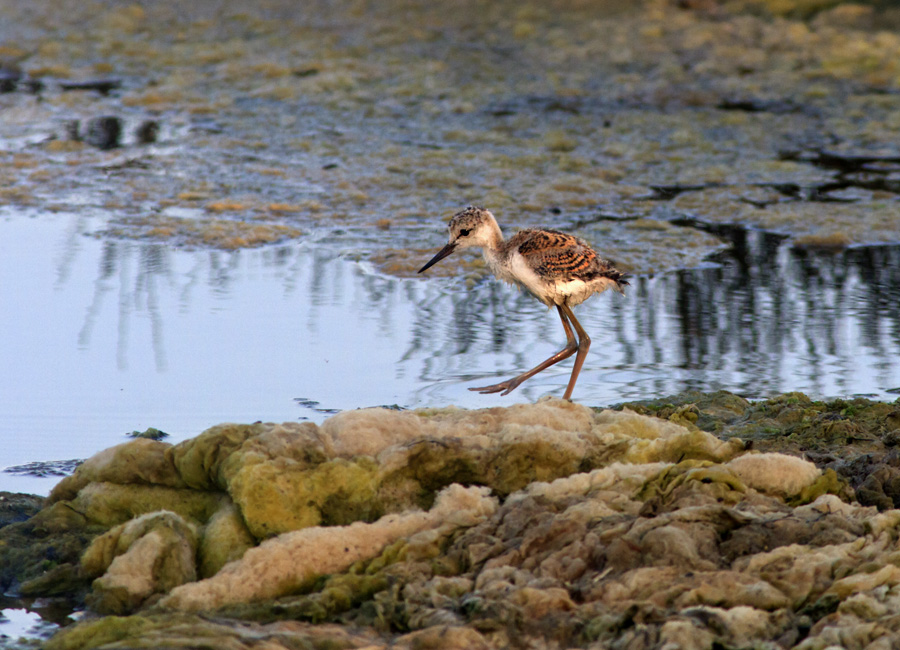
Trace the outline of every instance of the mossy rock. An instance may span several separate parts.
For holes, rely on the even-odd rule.
[[[645,401],[623,403],[610,408],[621,409],[628,408],[640,414],[651,415],[665,419],[671,419],[685,409],[692,409],[697,413],[692,423],[702,430],[717,433],[723,428],[741,418],[751,406],[749,401],[728,391],[719,391],[708,393],[697,391],[687,391],[673,396]]]
[[[113,528],[94,540],[82,556],[81,565],[86,575],[99,576],[93,583],[88,602],[93,610],[107,614],[121,614],[133,611],[155,594],[163,594],[182,584],[196,580],[196,564],[198,527],[173,512],[161,511],[141,516]]]
[[[240,512],[233,502],[228,500],[210,519],[203,530],[199,548],[199,575],[203,578],[210,577],[216,573],[227,563],[241,558],[246,550],[253,547],[257,542],[245,524]]]
[[[258,540],[286,532],[316,525],[340,525],[358,521],[372,521],[381,515],[381,505],[377,498],[379,466],[372,458],[361,457],[353,460],[336,459],[325,462],[311,469],[303,469],[291,461],[267,462],[243,466],[230,480],[229,487],[232,497],[239,508],[249,530]]]
[[[84,517],[61,502],[41,511],[29,520],[8,525],[0,529],[0,587],[5,592],[19,592],[33,597],[67,595],[79,602],[89,581],[77,570],[81,554],[93,537],[103,531],[102,527],[90,525]]]
[[[79,491],[90,483],[99,482],[107,482],[121,484],[156,485],[178,488],[185,487],[169,456],[171,445],[154,440],[141,438],[114,446],[97,453],[79,466],[72,475],[64,478],[52,489],[48,502],[69,501],[74,499]]]
[[[880,452],[885,450],[884,439],[900,425],[900,407],[895,403],[886,403],[859,398],[847,400],[814,401],[804,394],[796,392],[779,395],[767,400],[751,403],[724,390],[713,393],[688,392],[660,399],[616,405],[617,409],[628,408],[640,413],[680,422],[685,425],[686,415],[692,411],[697,414],[695,423],[698,428],[724,438],[739,438],[749,442],[759,451],[778,451],[797,454],[807,452],[827,453],[846,457],[848,450],[852,454]]]
[[[234,424],[224,424],[211,427],[196,437],[178,444],[168,450],[167,454],[179,475],[187,486],[199,490],[225,490],[227,483],[222,471],[223,463],[249,439],[265,430],[265,425],[259,423],[250,425]]]
[[[80,513],[90,522],[108,527],[123,523],[137,516],[162,510],[170,510],[184,517],[200,522],[206,522],[219,508],[224,496],[220,493],[146,485],[123,485],[102,482],[90,484],[81,490],[76,498],[69,504],[71,508]]]
[[[45,504],[46,498],[35,495],[15,493],[0,491],[0,529],[8,525],[25,521],[30,517],[37,513]]]
[[[221,619],[212,620],[205,616],[181,613],[152,613],[127,616],[110,616],[82,621],[62,630],[43,646],[47,650],[82,650],[101,647],[116,648],[200,648],[208,650],[265,647],[316,649],[356,648],[381,645],[383,640],[373,632],[340,628],[336,626],[314,626],[297,623],[286,625],[276,624],[265,626],[250,622]]]
[[[61,631],[48,641],[44,647],[47,650],[79,650],[85,648],[93,648],[113,643],[127,639],[135,639],[140,638],[155,627],[153,620],[139,616],[107,616],[101,618],[83,622],[69,627]]]

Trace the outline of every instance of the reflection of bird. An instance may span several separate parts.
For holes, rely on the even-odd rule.
[[[590,339],[570,309],[592,295],[612,288],[623,294],[627,282],[622,274],[599,256],[586,242],[569,234],[547,229],[525,229],[506,241],[492,213],[484,208],[469,207],[454,216],[449,223],[449,243],[418,271],[422,272],[458,249],[481,246],[486,261],[497,278],[523,287],[547,306],[556,306],[567,337],[566,347],[534,368],[506,381],[490,386],[469,389],[483,393],[509,393],[530,377],[577,352],[573,370],[563,398],[569,400],[590,345]],[[572,328],[578,335],[577,342]]]

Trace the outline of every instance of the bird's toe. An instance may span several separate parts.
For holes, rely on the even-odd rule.
[[[468,389],[471,391],[478,392],[482,394],[490,394],[502,391],[508,387],[504,384],[498,384],[484,387],[472,387]]]
[[[483,387],[475,387],[469,388],[470,391],[474,391],[483,394],[501,393],[502,396],[507,395],[515,389],[522,382],[513,380],[509,380],[494,385]]]

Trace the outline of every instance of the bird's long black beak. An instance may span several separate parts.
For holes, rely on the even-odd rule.
[[[423,272],[438,262],[451,254],[456,249],[456,243],[449,243],[442,249],[427,263],[417,272],[421,273]]]

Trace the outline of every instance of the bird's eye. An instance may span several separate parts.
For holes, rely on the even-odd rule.
[[[470,229],[461,229],[459,232],[460,236],[462,236],[464,237],[469,235],[471,231]]]

